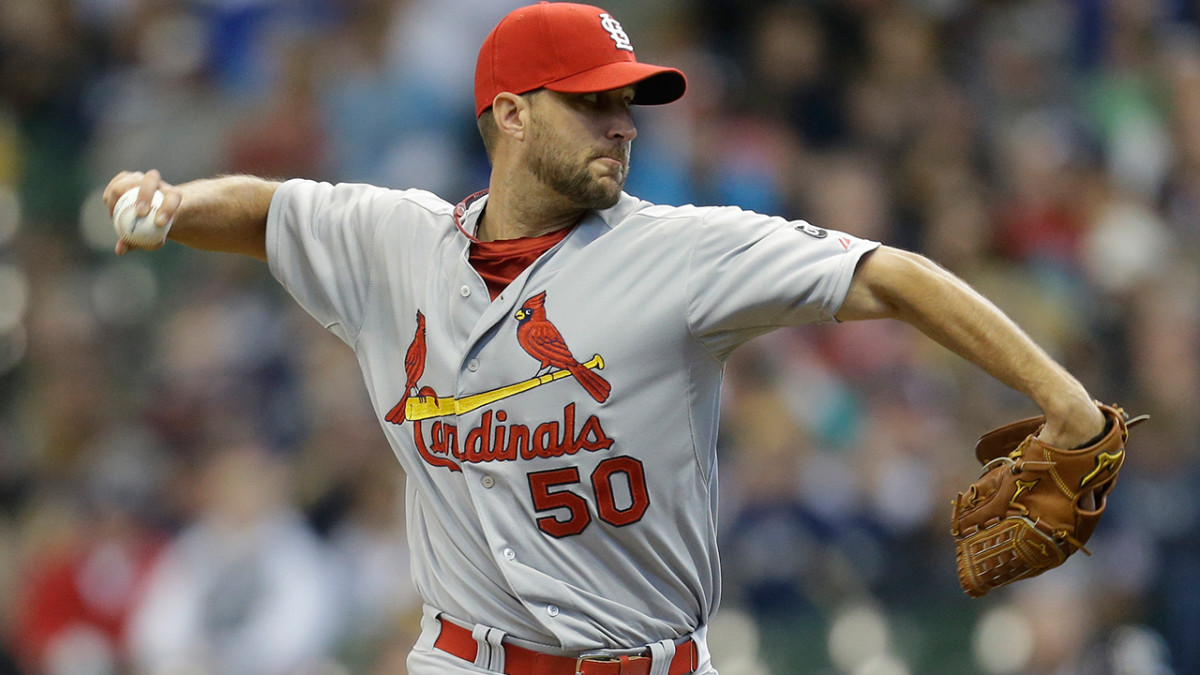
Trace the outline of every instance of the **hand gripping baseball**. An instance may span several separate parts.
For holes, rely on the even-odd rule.
[[[152,170],[147,172],[122,172],[113,178],[103,192],[102,198],[110,213],[119,236],[115,251],[119,255],[133,249],[153,250],[162,246],[167,232],[182,199],[180,190],[162,180],[158,171]]]
[[[1035,437],[1046,420],[1041,416],[1015,422],[985,434],[976,445],[976,457],[983,465],[982,476],[955,500],[951,531],[955,539],[959,581],[967,595],[978,598],[994,588],[1035,575],[1062,564],[1075,550],[1083,550],[1098,523],[1122,465],[1129,428],[1149,418],[1143,415],[1131,419],[1120,407],[1097,404],[1107,420],[1104,434],[1085,448],[1066,449],[1050,446]]]

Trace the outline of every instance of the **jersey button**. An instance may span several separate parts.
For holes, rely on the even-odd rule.
[[[552,604],[547,606],[547,612],[550,617],[554,617],[558,616],[560,610],[556,605]]]
[[[484,476],[481,480],[481,485],[485,488],[492,488],[495,482],[494,478],[490,476]]]
[[[460,289],[460,295],[465,298],[471,296],[471,290],[469,286],[463,285]]]
[[[469,371],[474,372],[478,370],[480,365],[479,361],[476,359],[472,359],[468,362],[467,367]]]
[[[503,555],[507,560],[511,561],[515,560],[516,555],[514,550],[510,548],[505,548],[503,551]]]

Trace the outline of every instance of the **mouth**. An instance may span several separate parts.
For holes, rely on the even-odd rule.
[[[615,172],[623,174],[627,169],[627,163],[623,158],[611,155],[597,155],[592,159]]]

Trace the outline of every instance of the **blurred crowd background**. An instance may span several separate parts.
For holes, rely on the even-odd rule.
[[[710,633],[717,664],[727,675],[1020,673],[1054,675],[1200,674],[1200,409],[1200,3],[1190,0],[613,0],[604,6],[622,21],[642,60],[679,66],[690,76],[689,94],[677,105],[639,110],[630,193],[661,203],[734,204],[851,232],[924,253],[979,287],[1083,380],[1095,397],[1154,415],[1137,433],[1109,513],[1092,541],[1096,555],[973,602],[958,589],[948,528],[951,497],[976,475],[972,443],[983,430],[1036,412],[1032,404],[895,321],[781,330],[740,348],[728,366],[720,450],[724,602]],[[479,43],[513,0],[0,0],[0,672],[57,675],[402,673],[420,608],[408,578],[400,471],[368,405],[352,353],[299,310],[257,261],[168,247],[120,257],[99,192],[117,170],[158,168],[171,183],[233,171],[431,189],[451,202],[486,186],[487,167],[471,116],[472,71]]]

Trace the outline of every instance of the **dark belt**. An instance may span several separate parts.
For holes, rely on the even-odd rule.
[[[652,661],[651,656],[588,656],[576,658],[543,653],[504,642],[505,670],[506,675],[649,675]],[[433,646],[464,661],[475,662],[478,645],[471,631],[439,617],[441,633]],[[676,646],[676,652],[669,666],[668,675],[688,675],[694,672],[698,661],[698,649],[694,640],[690,639]]]

